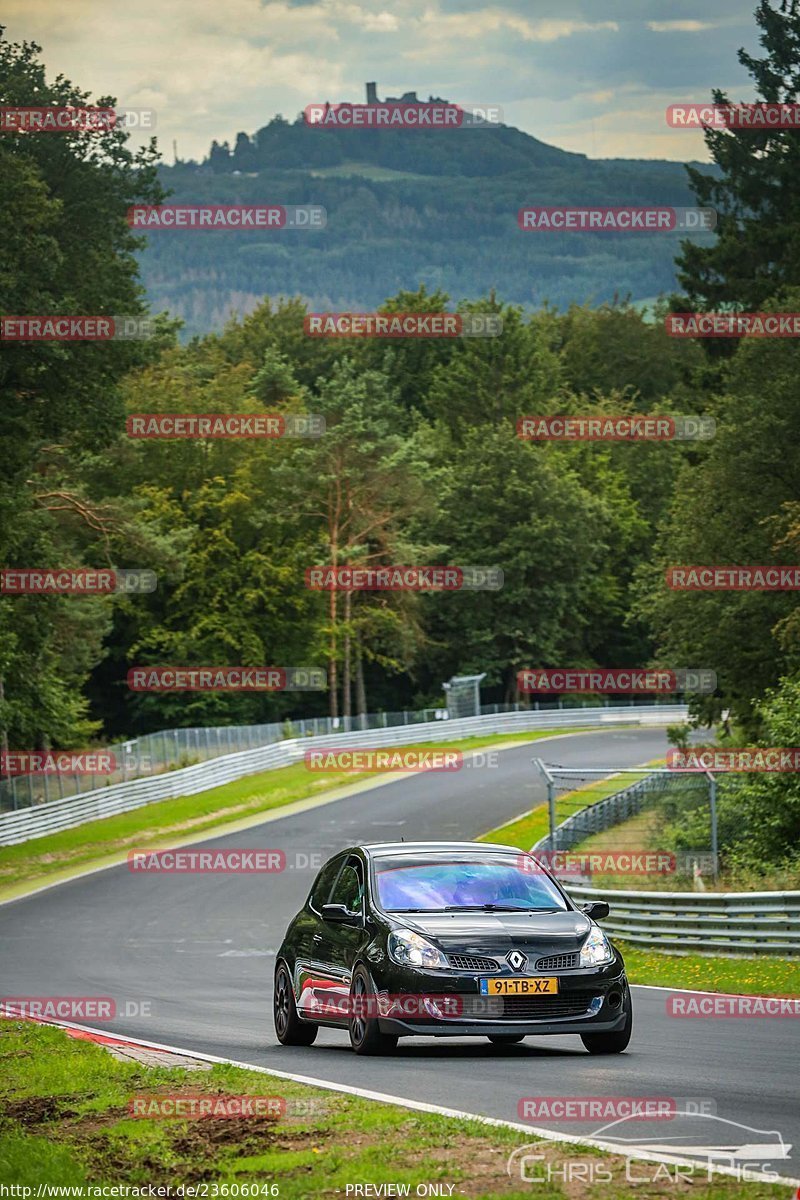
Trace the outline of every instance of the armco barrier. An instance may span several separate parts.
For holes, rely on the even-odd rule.
[[[341,717],[320,716],[290,719],[263,724],[187,727],[164,729],[94,749],[109,754],[115,769],[109,773],[41,774],[0,774],[0,813],[76,796],[99,788],[153,776],[222,756],[255,749],[296,737],[322,736],[358,730],[369,731],[400,725],[411,726],[463,716],[490,715],[527,710],[542,711],[610,706],[612,699],[561,695],[545,700],[534,700],[532,704],[513,703],[482,706],[475,712],[452,713],[440,708],[362,713]],[[656,703],[658,698],[631,697],[629,704],[638,706]]]
[[[800,955],[800,892],[741,893],[626,891],[565,884],[570,895],[579,903],[602,899],[610,904],[610,916],[602,920],[602,927],[610,934],[632,943],[643,944],[658,950],[694,951],[707,954],[718,953]]]
[[[0,845],[15,844],[166,799],[195,794],[248,775],[289,765],[300,760],[307,750],[319,748],[388,747],[420,742],[449,742],[472,736],[582,727],[601,727],[611,724],[665,724],[686,719],[688,711],[684,705],[666,705],[583,708],[544,712],[528,711],[423,723],[410,728],[403,725],[377,730],[323,735],[285,741],[223,756],[154,777],[129,781],[0,815]]]

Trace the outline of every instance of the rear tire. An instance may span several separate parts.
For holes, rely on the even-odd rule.
[[[279,1042],[284,1045],[297,1046],[311,1046],[317,1037],[319,1026],[311,1022],[302,1020],[298,1015],[289,971],[285,964],[281,962],[276,969],[274,992],[273,1013],[275,1032]]]
[[[380,1031],[378,1020],[374,1017],[356,1014],[359,1001],[363,1003],[374,994],[373,986],[366,970],[362,965],[355,969],[351,983],[350,998],[352,1015],[349,1021],[349,1031],[351,1046],[357,1055],[379,1055],[391,1053],[397,1048],[398,1036],[385,1034]]]
[[[632,1001],[629,990],[626,990],[625,1007],[626,1020],[622,1029],[616,1032],[581,1035],[581,1039],[585,1047],[590,1054],[602,1055],[617,1054],[625,1051],[631,1039],[633,1023]]]
[[[526,1035],[524,1034],[497,1034],[495,1035],[487,1035],[489,1041],[493,1044],[500,1046],[516,1044],[522,1042]]]

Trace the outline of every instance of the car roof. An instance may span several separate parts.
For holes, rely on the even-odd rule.
[[[399,854],[417,857],[457,852],[494,853],[511,853],[518,855],[523,852],[519,847],[508,845],[470,841],[405,841],[401,842],[370,843],[359,847],[365,854],[374,857],[393,856]]]

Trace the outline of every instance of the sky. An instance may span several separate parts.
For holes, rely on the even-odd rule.
[[[4,0],[3,19],[10,41],[33,40],[41,45],[49,76],[61,73],[95,96],[114,95],[122,107],[155,109],[158,144],[170,163],[175,140],[180,158],[204,158],[212,139],[234,141],[237,131],[254,132],[278,112],[292,120],[307,104],[324,101],[363,101],[365,80],[377,81],[380,98],[412,90],[461,102],[501,106],[505,122],[559,147],[600,158],[708,159],[701,134],[667,127],[663,113],[669,103],[709,100],[711,88],[719,87],[735,100],[753,99],[751,80],[736,58],[739,47],[759,51],[752,0],[563,0],[374,0],[68,0]]]

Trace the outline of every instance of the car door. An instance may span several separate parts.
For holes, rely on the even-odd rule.
[[[345,860],[345,855],[337,855],[323,866],[314,883],[305,906],[296,919],[294,930],[296,950],[294,978],[297,1009],[312,1017],[314,1008],[328,996],[332,985],[323,947],[325,928],[321,915],[322,906],[328,902],[331,892]]]
[[[357,914],[359,919],[357,925],[322,920],[321,924],[322,940],[320,946],[321,956],[326,963],[332,996],[341,1001],[344,1012],[349,994],[353,965],[369,936],[365,927],[365,881],[364,864],[358,856],[351,854],[343,864],[330,895],[329,904],[342,904],[350,913]]]

